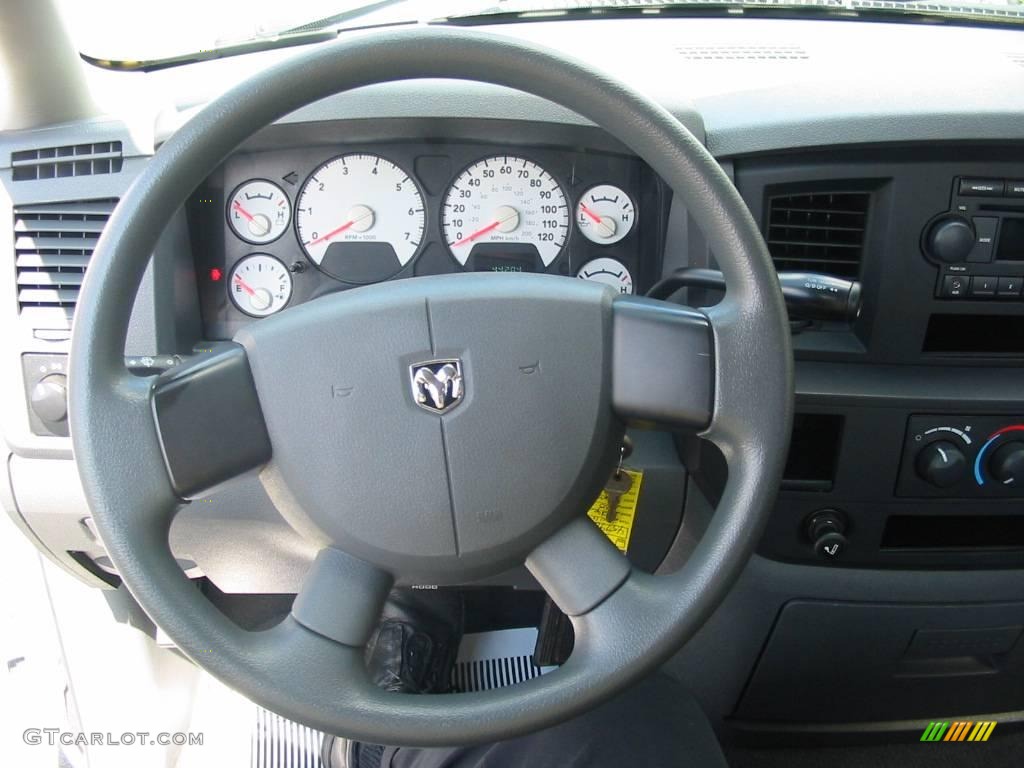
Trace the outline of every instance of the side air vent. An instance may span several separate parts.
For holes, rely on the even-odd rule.
[[[858,278],[865,236],[870,194],[866,192],[817,192],[808,194],[794,194],[769,197],[767,243],[777,270],[815,271],[848,278]]]
[[[96,243],[117,201],[113,199],[28,205],[14,208],[15,261],[19,311],[31,320],[32,327],[39,329],[68,329],[86,269]]]
[[[718,61],[723,60],[746,61],[774,61],[805,60],[810,57],[805,50],[799,46],[777,45],[729,46],[711,46],[688,45],[676,47],[676,51],[685,59],[697,61],[710,60]]]
[[[115,141],[25,150],[12,153],[11,160],[14,181],[22,181],[117,173],[121,171],[123,163],[122,142]]]

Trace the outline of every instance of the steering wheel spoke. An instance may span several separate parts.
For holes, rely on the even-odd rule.
[[[333,547],[327,547],[319,552],[293,604],[291,614],[293,619],[307,628],[342,645],[361,647],[367,642],[379,618],[381,609],[393,582],[391,575],[374,566]]]
[[[272,454],[270,442],[245,350],[241,345],[231,344],[179,368],[173,368],[154,380],[151,393],[152,411],[162,454],[171,485],[177,495],[187,499],[267,462]]]
[[[714,403],[715,364],[712,330],[707,316],[695,310],[645,298],[618,297],[613,305],[613,344],[612,405],[619,417],[632,425],[690,429],[703,429],[711,423]]]
[[[578,518],[561,529],[536,548],[526,560],[526,566],[561,610],[569,616],[578,616],[588,613],[618,589],[630,575],[631,569],[629,562],[587,518]]]

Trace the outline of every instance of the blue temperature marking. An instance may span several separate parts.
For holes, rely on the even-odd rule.
[[[979,486],[985,485],[981,470],[983,456],[989,447],[1001,435],[997,435],[988,439],[984,445],[980,449],[976,457],[974,467],[974,474],[976,481]]]

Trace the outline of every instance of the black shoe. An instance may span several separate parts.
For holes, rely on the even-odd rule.
[[[366,662],[371,678],[376,685],[388,691],[419,694],[447,692],[451,690],[452,671],[463,632],[464,616],[462,595],[458,590],[418,590],[404,588],[392,590],[383,608],[381,620],[370,639],[366,651]],[[325,768],[379,768],[385,747],[327,735],[321,744],[321,759]]]
[[[404,588],[393,590],[386,601],[380,622],[367,645],[366,660],[369,673],[374,683],[385,690],[406,693],[444,693],[451,690],[452,671],[463,631],[463,600],[459,590],[419,590]]]

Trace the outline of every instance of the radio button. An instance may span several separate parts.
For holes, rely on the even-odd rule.
[[[942,296],[946,298],[959,298],[967,295],[970,277],[962,275],[948,275],[943,278]]]
[[[1002,297],[1008,297],[1012,298],[1021,296],[1021,290],[1022,278],[1014,276],[1012,277],[999,277],[997,288],[997,296]]]
[[[973,217],[973,223],[976,236],[975,243],[967,258],[967,262],[982,263],[989,263],[992,259],[996,231],[998,224],[998,217]]]
[[[959,190],[960,194],[966,196],[1002,196],[1004,191],[1004,181],[997,179],[965,179],[960,179]]]
[[[974,276],[971,280],[971,284],[970,295],[976,297],[983,297],[994,296],[996,292],[997,278],[993,276]]]

